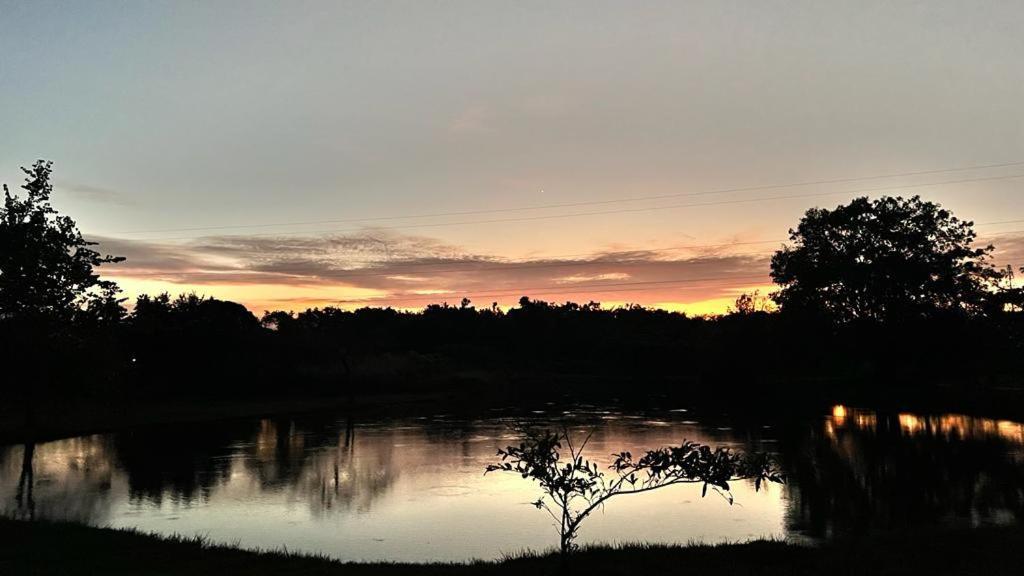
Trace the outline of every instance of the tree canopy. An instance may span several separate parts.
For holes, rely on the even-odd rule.
[[[119,320],[124,311],[117,296],[119,291],[115,283],[100,279],[94,269],[99,265],[120,262],[125,258],[103,255],[89,247],[97,243],[85,241],[72,218],[60,215],[50,204],[52,163],[40,160],[30,168],[22,168],[26,175],[22,188],[28,193],[24,198],[15,195],[4,185],[4,202],[0,212],[0,319],[48,319],[65,323],[84,315],[97,320]]]
[[[790,239],[795,244],[776,252],[771,261],[771,278],[783,288],[773,296],[784,311],[820,314],[839,322],[859,319],[896,321],[952,313],[976,314],[984,310],[992,295],[990,290],[1002,275],[988,261],[992,246],[976,247],[973,222],[961,220],[940,205],[915,198],[883,197],[872,201],[863,197],[831,210],[818,208],[808,210],[796,228],[790,230]]]

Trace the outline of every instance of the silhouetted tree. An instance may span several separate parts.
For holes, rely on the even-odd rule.
[[[734,307],[727,310],[731,314],[748,315],[760,312],[767,312],[771,310],[770,302],[767,297],[763,296],[759,290],[756,290],[751,293],[743,293],[737,297],[734,303]]]
[[[30,169],[22,168],[27,176],[22,188],[28,192],[25,198],[12,195],[4,184],[4,204],[0,211],[0,319],[28,319],[67,322],[86,311],[108,318],[122,316],[116,283],[100,279],[93,269],[99,265],[124,261],[123,257],[105,256],[89,247],[97,243],[85,241],[72,218],[60,215],[50,204],[52,163],[39,160]]]
[[[60,214],[50,204],[52,163],[40,160],[30,168],[25,168],[24,196],[14,195],[5,184],[3,205],[0,209],[0,356],[13,360],[5,368],[7,378],[1,386],[26,398],[26,426],[31,429],[38,399],[55,393],[57,388],[69,389],[80,386],[92,375],[83,373],[83,368],[109,362],[112,355],[108,338],[99,338],[95,327],[115,325],[125,314],[116,284],[99,278],[95,270],[99,265],[120,262],[125,258],[102,255],[90,247],[96,243],[86,241],[71,218]]]
[[[153,393],[171,386],[179,394],[224,394],[243,389],[254,393],[271,380],[273,359],[267,346],[267,338],[273,334],[261,327],[259,320],[241,304],[191,294],[181,295],[172,300],[166,293],[153,297],[139,295],[132,314],[124,328],[125,344],[133,361],[131,367],[138,381],[135,390],[141,393]]]
[[[909,199],[885,197],[872,201],[863,197],[832,210],[816,208],[808,210],[790,237],[794,244],[776,252],[771,261],[771,276],[783,288],[773,296],[785,312],[821,314],[839,323],[857,319],[894,320],[931,317],[950,312],[973,314],[983,311],[992,293],[989,289],[1002,275],[987,261],[992,247],[974,247],[975,234],[972,222],[960,220],[949,211],[916,196]]]
[[[277,311],[264,311],[264,315],[261,317],[260,322],[263,327],[272,330],[285,333],[294,328],[297,322],[293,312]]]
[[[1001,276],[1001,281],[992,298],[992,311],[1019,312],[1024,311],[1024,288],[1015,286],[1015,271],[1011,265],[1007,265],[1003,270]],[[1024,268],[1021,268],[1021,272],[1024,273]]]
[[[585,459],[582,455],[590,436],[576,447],[569,432],[528,432],[521,444],[498,450],[501,462],[487,466],[485,473],[496,471],[513,472],[537,483],[546,494],[532,504],[550,514],[560,534],[560,552],[564,561],[576,546],[574,542],[583,521],[613,497],[643,493],[678,484],[703,484],[702,497],[711,486],[722,492],[731,505],[730,482],[745,479],[753,480],[757,491],[765,481],[782,483],[783,479],[772,460],[764,455],[745,455],[723,448],[714,449],[693,442],[649,451],[636,459],[629,451],[616,454],[610,468],[614,473],[609,477],[600,470],[598,464]],[[563,449],[568,451],[568,458],[563,460]]]

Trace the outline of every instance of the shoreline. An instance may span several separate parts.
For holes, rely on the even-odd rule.
[[[585,384],[589,377],[561,375],[546,377],[525,375],[508,378],[479,378],[472,381],[434,381],[416,391],[292,396],[266,396],[241,399],[208,399],[184,397],[170,400],[151,398],[72,398],[36,406],[34,426],[28,427],[24,405],[16,400],[0,410],[0,446],[45,441],[153,426],[180,424],[201,424],[342,410],[361,417],[420,415],[429,410],[461,410],[497,406],[530,407],[547,401],[609,403],[640,408],[684,402],[689,407],[727,413],[740,418],[769,411],[782,412],[825,408],[836,404],[880,410],[922,413],[954,413],[1024,422],[1024,385],[999,388],[958,388],[940,385],[895,387],[884,390],[859,387],[822,379],[822,390],[811,396],[779,394],[724,400],[705,393],[702,388],[679,384],[672,388],[662,384],[650,393],[615,398],[603,393],[588,393]]]
[[[20,444],[29,439],[38,442],[81,436],[114,432],[143,427],[177,424],[197,424],[309,413],[331,410],[371,411],[382,406],[407,408],[417,404],[428,404],[441,399],[442,395],[392,394],[360,397],[354,400],[346,396],[284,397],[242,401],[232,400],[207,401],[182,399],[162,403],[154,400],[131,400],[123,402],[105,402],[98,400],[78,401],[37,411],[36,420],[46,422],[27,429],[24,413],[0,412],[0,445]]]
[[[158,574],[169,576],[215,573],[254,576],[269,574],[372,576],[495,575],[564,573],[557,553],[527,551],[495,561],[470,560],[459,563],[376,563],[346,562],[321,555],[269,550],[249,550],[210,543],[201,537],[185,536],[163,537],[132,530],[91,527],[70,523],[13,520],[0,518],[0,573],[46,575],[108,574]],[[1018,545],[1024,533],[1019,526],[943,532],[925,530],[877,536],[813,547],[777,541],[756,540],[744,543],[674,546],[631,544],[627,545],[586,547],[573,555],[570,569],[576,573],[633,576],[637,573],[677,573],[682,566],[689,572],[734,576],[758,574],[768,576],[854,575],[931,576],[1018,574],[1024,562],[1024,549]]]

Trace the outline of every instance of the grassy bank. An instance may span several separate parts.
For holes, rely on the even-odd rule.
[[[0,574],[21,575],[157,575],[166,576],[206,574],[259,576],[273,575],[418,576],[447,574],[464,575],[558,574],[559,562],[555,555],[526,555],[497,562],[450,564],[344,563],[324,558],[283,552],[249,551],[210,544],[196,538],[163,538],[127,531],[91,528],[72,524],[23,522],[0,519]],[[765,541],[726,545],[601,547],[584,549],[573,559],[572,570],[575,574],[618,575],[694,573],[721,576],[746,575],[883,575],[971,576],[1020,574],[1024,561],[1024,548],[1020,544],[1024,531],[1014,528],[892,536],[815,548]]]

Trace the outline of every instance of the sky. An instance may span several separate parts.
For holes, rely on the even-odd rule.
[[[697,314],[721,312],[743,291],[769,291],[768,258],[809,207],[834,207],[856,196],[922,195],[977,223],[979,237],[996,245],[998,264],[1024,264],[1024,5],[1017,1],[955,2],[786,1],[558,2],[256,2],[0,2],[0,182],[20,184],[20,167],[42,157],[54,161],[55,207],[72,216],[101,250],[129,258],[102,271],[127,293],[192,292],[239,301],[253,310],[375,306],[417,307],[469,297],[478,306],[514,304],[520,297],[655,306]]]

